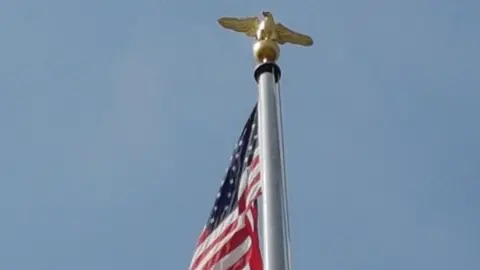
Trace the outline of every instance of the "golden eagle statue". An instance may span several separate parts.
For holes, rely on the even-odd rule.
[[[257,41],[266,40],[272,40],[282,45],[288,43],[305,46],[309,46],[313,45],[313,41],[311,37],[294,31],[286,27],[280,23],[276,23],[271,13],[265,11],[261,14],[265,17],[261,20],[257,17],[236,18],[230,17],[223,17],[217,20],[222,27],[239,32],[245,33],[247,36],[256,38]]]
[[[221,17],[217,22],[223,27],[238,32],[244,33],[246,36],[255,38],[256,42],[253,48],[255,57],[258,62],[277,61],[280,51],[278,44],[282,45],[288,43],[305,46],[309,46],[313,45],[313,41],[311,37],[294,31],[286,27],[280,23],[276,23],[271,12],[262,11],[263,18],[253,17],[237,18],[229,17]]]

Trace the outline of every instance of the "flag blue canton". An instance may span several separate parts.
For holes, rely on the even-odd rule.
[[[224,219],[229,216],[232,211],[237,207],[239,187],[243,173],[251,162],[258,143],[257,134],[257,120],[256,105],[250,117],[245,125],[231,157],[229,166],[226,171],[226,174],[221,183],[220,189],[216,196],[215,202],[206,226],[207,231],[211,232],[215,230],[219,224],[221,224]]]

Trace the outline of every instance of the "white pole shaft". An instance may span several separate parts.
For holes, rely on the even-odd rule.
[[[277,108],[277,113],[279,128],[280,149],[281,157],[282,168],[282,172],[283,180],[282,178],[283,190],[283,199],[284,215],[285,245],[286,249],[287,265],[286,270],[291,270],[291,248],[290,221],[289,211],[288,196],[288,191],[286,178],[285,153],[283,135],[283,119],[282,110],[281,93],[280,86],[278,83],[275,89]]]
[[[269,62],[260,64],[255,71],[255,75],[258,85],[258,119],[259,123],[258,130],[258,136],[260,151],[260,158],[261,173],[263,184],[263,209],[262,207],[264,247],[263,250],[264,270],[288,270],[288,253],[285,239],[286,231],[285,232],[284,201],[283,168],[281,152],[281,140],[279,130],[280,126],[277,111],[277,103],[275,89],[280,76],[280,68],[274,63]]]

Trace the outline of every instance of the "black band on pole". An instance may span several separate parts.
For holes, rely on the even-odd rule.
[[[271,73],[273,73],[275,77],[275,83],[278,83],[279,79],[280,81],[281,74],[281,70],[279,66],[274,62],[266,62],[258,65],[256,67],[254,71],[254,77],[257,83],[259,82],[260,75],[266,72]]]

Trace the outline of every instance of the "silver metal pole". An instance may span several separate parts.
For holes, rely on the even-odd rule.
[[[288,265],[287,261],[288,259],[286,247],[285,234],[284,206],[283,205],[284,199],[282,158],[281,153],[281,140],[279,130],[279,121],[277,113],[277,104],[275,91],[276,85],[280,78],[280,68],[273,62],[266,62],[257,66],[255,70],[255,76],[258,86],[258,119],[259,123],[258,130],[260,153],[260,158],[261,172],[263,184],[263,209],[262,213],[263,219],[263,230],[264,244],[263,248],[264,254],[264,270],[287,270]]]
[[[280,84],[277,84],[275,90],[277,109],[277,113],[279,128],[280,151],[281,157],[282,169],[283,169],[282,173],[283,195],[283,200],[284,216],[285,242],[287,261],[287,270],[291,270],[291,245],[290,219],[289,213],[288,194],[288,188],[286,178],[285,153],[284,147],[283,132],[283,121],[282,108],[281,93]]]

